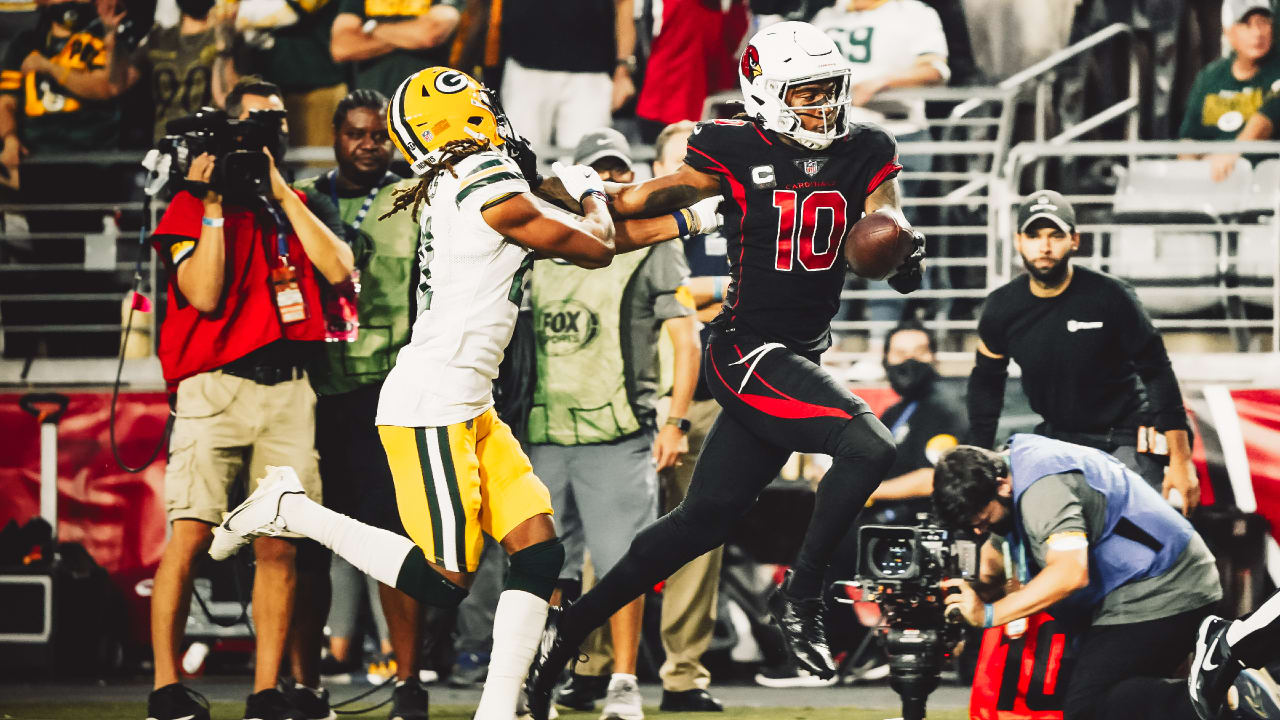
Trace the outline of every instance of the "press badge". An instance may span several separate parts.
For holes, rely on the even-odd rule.
[[[271,274],[278,310],[281,320],[285,324],[290,324],[307,319],[307,312],[297,280],[295,267],[288,263],[288,258],[280,255],[280,264],[272,269]]]

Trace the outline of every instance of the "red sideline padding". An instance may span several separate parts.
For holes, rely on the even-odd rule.
[[[1025,633],[1016,638],[1007,638],[1005,626],[986,629],[983,636],[971,694],[970,720],[1061,720],[1063,697],[1069,672],[1069,664],[1064,656],[1067,638],[1057,622],[1048,613],[1038,612],[1029,617]]]
[[[1257,504],[1257,512],[1269,520],[1272,536],[1280,540],[1280,390],[1270,389],[1243,389],[1231,391],[1247,455],[1249,471]]]
[[[109,435],[110,393],[69,393],[70,403],[58,427],[58,540],[82,543],[95,560],[109,572],[130,605],[133,637],[142,642],[147,642],[147,601],[139,598],[133,586],[153,576],[165,544],[166,526],[164,514],[163,485],[166,452],[162,450],[156,460],[139,474],[131,474],[119,468],[112,457]],[[22,523],[39,514],[40,432],[36,419],[18,407],[19,394],[0,393],[0,527],[12,520]],[[125,463],[137,464],[144,460],[160,441],[169,407],[165,393],[122,393],[118,402],[116,436]]]

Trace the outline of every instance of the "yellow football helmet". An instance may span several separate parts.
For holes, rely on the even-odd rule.
[[[431,163],[438,158],[440,149],[451,141],[471,139],[481,142],[488,141],[496,148],[508,142],[512,136],[509,125],[486,88],[469,75],[454,69],[436,66],[421,70],[400,84],[388,106],[388,130],[394,144],[410,164],[415,174],[423,174]]]

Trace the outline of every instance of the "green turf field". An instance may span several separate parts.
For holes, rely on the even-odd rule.
[[[842,707],[807,708],[803,707],[729,707],[723,715],[700,713],[659,713],[657,707],[648,707],[645,713],[656,720],[709,720],[716,717],[750,720],[881,720],[899,715],[898,709],[857,709]],[[49,703],[11,704],[0,700],[0,720],[141,720],[146,707],[139,703],[113,703],[71,704]],[[470,720],[475,708],[454,705],[450,706],[431,706],[431,720]],[[228,720],[241,717],[243,703],[216,702],[212,704],[212,717],[216,720]],[[929,720],[963,720],[967,713],[961,710],[941,710],[929,712]],[[365,714],[338,716],[341,718],[386,719],[388,709],[384,707]],[[570,712],[559,715],[567,720],[596,720],[598,713]]]

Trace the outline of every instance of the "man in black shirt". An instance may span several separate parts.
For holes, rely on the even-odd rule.
[[[1199,487],[1190,462],[1189,428],[1182,398],[1161,337],[1130,286],[1109,275],[1069,263],[1079,244],[1073,208],[1058,192],[1043,190],[1032,193],[1019,209],[1017,245],[1028,273],[996,289],[987,299],[979,323],[979,344],[968,386],[968,408],[972,444],[993,448],[1010,357],[1022,368],[1022,385],[1032,409],[1043,418],[1036,433],[1108,451],[1169,496],[1171,488],[1180,492],[1186,514],[1199,502]]]
[[[632,75],[636,71],[634,0],[508,0],[502,7],[502,45],[506,57],[501,88],[502,103],[513,125],[540,152],[546,147],[573,148],[586,133],[611,124],[611,116],[636,93]],[[566,43],[566,33],[571,33],[574,41]]]

